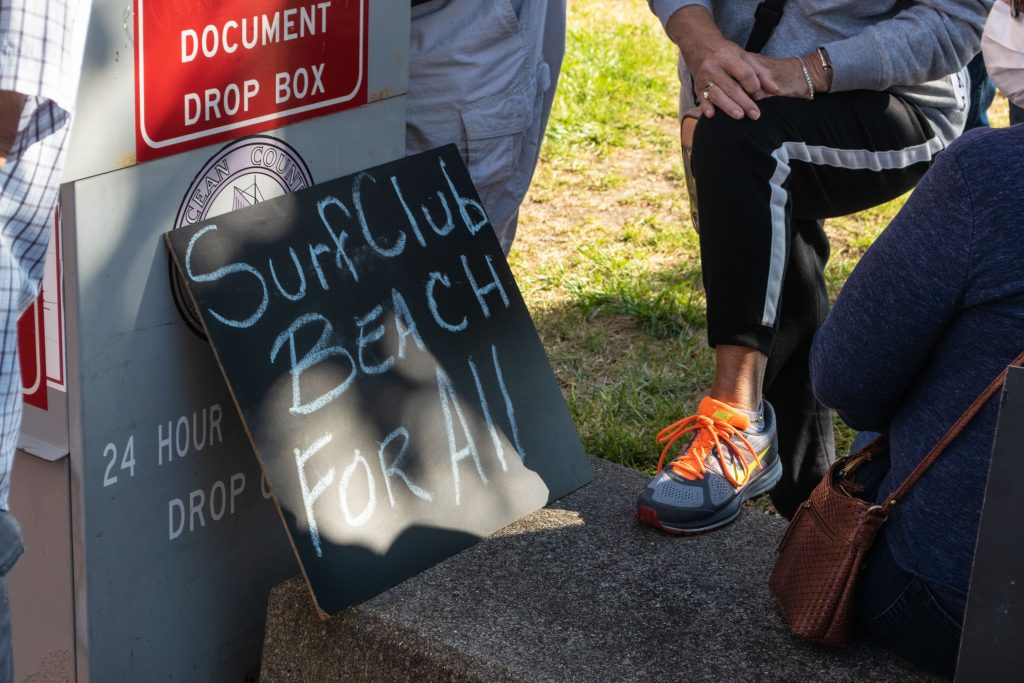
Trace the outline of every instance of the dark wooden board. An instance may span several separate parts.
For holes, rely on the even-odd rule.
[[[1019,644],[1024,633],[1024,520],[1021,491],[1024,480],[1024,368],[1010,367],[1003,393],[981,517],[956,675],[958,681],[1001,681],[1020,680],[1024,669],[1024,648]]]
[[[576,431],[520,293],[456,149],[448,146],[297,192],[166,234],[166,241],[199,312],[320,611],[332,614],[371,596],[470,545],[482,537],[588,482],[592,475]]]

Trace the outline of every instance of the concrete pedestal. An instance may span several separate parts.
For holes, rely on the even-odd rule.
[[[594,458],[594,482],[380,596],[323,623],[315,614],[307,589],[299,577],[277,586],[270,595],[261,681],[283,681],[763,681],[926,681],[934,679],[867,643],[839,653],[807,646],[790,636],[773,606],[766,584],[784,521],[745,509],[735,523],[718,532],[690,538],[673,537],[634,522],[634,499],[647,477],[628,469]]]

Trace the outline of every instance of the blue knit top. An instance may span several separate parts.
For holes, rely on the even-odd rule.
[[[828,319],[815,338],[811,360],[814,389],[820,400],[833,408],[855,429],[890,432],[892,467],[879,492],[879,500],[896,488],[993,378],[1024,349],[1024,125],[1003,129],[972,129],[940,155],[898,215],[865,254],[846,283]],[[997,394],[893,511],[886,533],[896,562],[962,609],[965,602],[998,410]]]

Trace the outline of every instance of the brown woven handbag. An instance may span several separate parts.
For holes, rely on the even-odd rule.
[[[888,438],[880,438],[854,454],[835,463],[825,477],[795,514],[779,545],[777,559],[769,580],[769,586],[783,618],[796,636],[817,644],[832,646],[846,645],[852,640],[856,623],[854,598],[856,581],[865,557],[891,510],[995,392],[1002,386],[1007,373],[1005,369],[970,406],[900,486],[880,505],[856,497],[863,489],[856,482],[857,470],[866,462],[888,456]],[[1011,365],[1020,366],[1024,360],[1023,352]]]

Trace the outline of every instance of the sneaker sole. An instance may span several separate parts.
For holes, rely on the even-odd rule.
[[[652,507],[644,505],[639,505],[636,510],[636,520],[675,535],[696,535],[720,528],[734,521],[741,512],[743,502],[760,495],[772,489],[780,480],[782,473],[781,459],[777,459],[771,467],[763,476],[741,491],[733,503],[735,510],[723,518],[701,527],[683,526],[678,526],[662,522],[658,517],[657,511]]]

